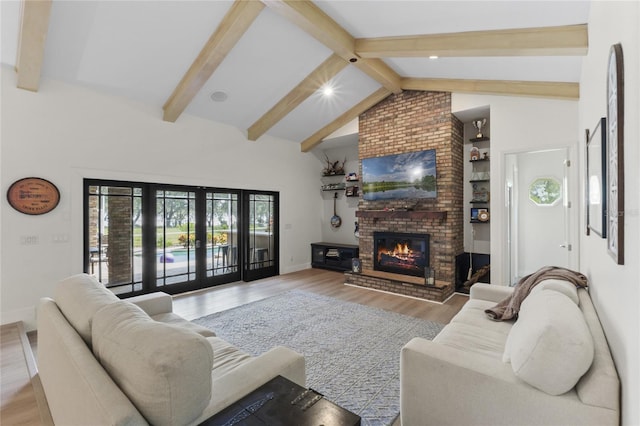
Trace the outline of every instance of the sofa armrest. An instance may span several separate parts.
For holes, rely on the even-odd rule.
[[[582,404],[574,389],[560,396],[552,396],[538,390],[518,379],[513,373],[511,364],[492,357],[440,344],[421,338],[414,338],[401,350],[400,371],[400,386],[401,424],[406,425],[432,424],[443,425],[508,425],[521,424],[525,420],[528,425],[586,424],[591,425],[617,425],[616,411]]]
[[[512,294],[514,289],[513,287],[502,286],[498,285],[494,285],[483,283],[477,283],[470,287],[470,299],[476,299],[489,301],[498,303]]]
[[[306,378],[304,356],[288,348],[281,346],[277,346],[237,367],[222,376],[213,379],[212,386],[212,395],[210,404],[196,421],[196,424],[207,419],[277,376],[280,375],[304,387]]]
[[[173,312],[172,311],[172,298],[170,295],[163,292],[152,292],[154,293],[145,294],[125,299],[127,301],[133,303],[139,307],[150,316]]]

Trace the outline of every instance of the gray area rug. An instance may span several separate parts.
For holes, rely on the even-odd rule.
[[[401,348],[414,337],[432,338],[443,328],[442,324],[331,298],[300,290],[293,290],[282,294],[197,319],[194,322],[214,330],[218,336],[253,355],[258,355],[277,345],[286,346],[304,355],[306,362],[307,386],[321,393],[328,399],[361,416],[363,425],[391,425],[399,413],[399,361]]]

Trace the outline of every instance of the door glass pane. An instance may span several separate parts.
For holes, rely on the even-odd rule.
[[[249,256],[248,260],[249,264],[249,269],[258,269],[273,266],[275,254],[274,249],[274,236],[273,232],[275,208],[275,197],[271,195],[257,194],[250,194],[249,199]]]
[[[117,294],[138,291],[142,289],[142,244],[141,237],[142,211],[141,188],[92,185],[87,187],[88,197],[88,225],[89,273]]]
[[[238,195],[231,193],[214,193],[208,192],[206,195],[206,217],[207,249],[206,276],[209,277],[238,272],[238,234],[237,230],[238,212]]]
[[[160,287],[167,285],[196,280],[196,273],[195,192],[171,191],[156,191],[156,224],[157,228],[156,239],[156,285]]]

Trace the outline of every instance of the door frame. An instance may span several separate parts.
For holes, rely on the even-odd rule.
[[[83,178],[83,230],[84,236],[83,271],[90,274],[90,225],[89,186],[142,187],[142,240],[142,272],[141,285],[131,287],[131,291],[117,294],[125,297],[158,291],[174,294],[206,288],[242,280],[250,281],[279,274],[279,192],[273,191],[248,190],[159,183],[152,183],[92,178]],[[156,269],[158,260],[156,255],[157,221],[157,190],[188,192],[195,192],[195,207],[196,223],[195,230],[196,240],[201,241],[200,248],[196,247],[196,277],[194,281],[158,286]],[[229,273],[207,277],[206,263],[207,241],[207,193],[228,193],[237,195],[237,268]],[[273,243],[273,253],[269,253],[269,266],[252,270],[248,265],[251,261],[249,239],[251,234],[249,220],[249,198],[251,194],[269,195],[274,197],[273,222],[271,228]]]
[[[502,276],[496,276],[496,284],[510,286],[510,263],[511,259],[509,242],[509,223],[510,217],[509,213],[506,163],[507,165],[507,156],[555,150],[566,150],[568,164],[565,168],[566,183],[564,189],[564,194],[569,205],[567,209],[567,243],[572,245],[572,250],[568,252],[569,268],[577,269],[579,265],[580,210],[579,206],[581,182],[579,178],[579,172],[576,159],[576,148],[572,145],[546,145],[507,151],[503,151],[500,157],[501,161],[500,168],[499,197],[495,201],[499,202],[502,207],[493,211],[501,212],[502,218],[492,217],[501,224],[495,229],[499,234],[499,238],[492,238],[492,252],[494,248],[494,242],[501,251],[500,257],[502,264],[496,271]]]
[[[242,226],[241,233],[244,248],[243,253],[245,261],[241,263],[243,271],[242,279],[247,282],[263,278],[279,275],[279,192],[273,191],[260,191],[246,190],[242,192],[242,206],[241,210],[242,222],[245,226]],[[252,261],[255,266],[257,264],[251,252],[252,248],[250,243],[251,235],[250,224],[250,197],[253,195],[263,195],[272,196],[274,201],[274,208],[272,214],[273,222],[270,227],[273,237],[273,250],[268,250],[269,261],[267,266],[262,267],[255,269],[251,269]]]

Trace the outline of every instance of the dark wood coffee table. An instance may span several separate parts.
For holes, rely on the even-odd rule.
[[[361,424],[361,417],[329,401],[316,391],[302,387],[281,376],[278,376],[202,423],[201,426],[230,426],[234,425],[253,426],[316,426],[320,425],[331,426],[355,426]]]

